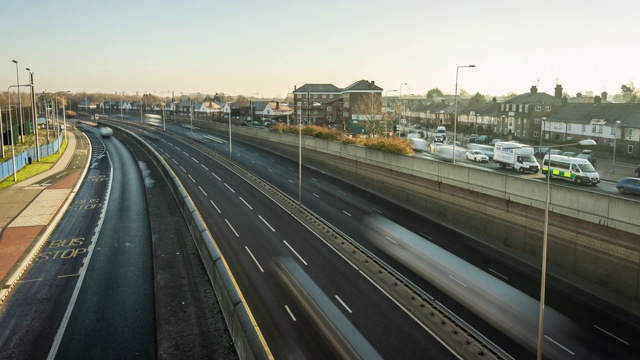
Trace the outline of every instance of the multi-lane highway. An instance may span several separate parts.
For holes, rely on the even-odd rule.
[[[252,267],[267,272],[263,264],[281,256],[288,256],[307,264],[309,256],[297,256],[306,253],[330,265],[313,277],[315,282],[328,287],[324,292],[342,300],[344,287],[354,287],[359,280],[340,281],[348,271],[342,269],[338,261],[328,263],[329,259],[336,256],[332,251],[322,252],[323,244],[312,236],[313,242],[301,235],[299,229],[285,237],[272,235],[285,231],[279,227],[296,228],[295,222],[288,216],[275,216],[273,204],[254,195],[243,195],[252,189],[240,190],[240,182],[210,170],[217,166],[189,145],[149,129],[139,133],[151,142],[184,179],[183,183],[192,188],[190,192],[201,211],[210,211],[206,221],[211,221],[214,235],[222,243],[243,237],[240,246],[233,240],[224,251],[225,256],[233,257],[233,262],[241,265],[233,271],[242,274]],[[374,247],[360,231],[363,217],[370,213],[378,213],[408,228],[432,242],[461,256],[466,260],[535,298],[537,286],[534,271],[511,259],[504,259],[474,240],[421,218],[396,205],[327,176],[304,168],[302,204],[350,237],[358,241],[430,294],[487,334],[507,350],[509,354],[518,358],[531,356],[531,351],[509,340],[507,336],[491,331],[481,318],[461,307],[438,290]],[[581,343],[584,348],[568,348],[556,339],[545,340],[545,346],[556,346],[569,357],[573,354],[626,357],[639,347],[633,340],[639,332],[636,325],[611,315],[610,309],[593,307],[587,293],[579,300],[565,292],[552,288],[547,303],[567,315],[585,329],[590,340]],[[235,161],[295,199],[297,195],[297,164],[263,150],[241,142],[234,142],[233,157]],[[186,137],[197,138],[199,144],[228,156],[229,141],[224,135],[207,133],[200,130],[171,125],[167,129]],[[382,322],[371,313],[366,317],[376,319],[374,323],[360,330],[379,353],[387,357],[384,351],[390,344],[372,335]],[[269,305],[267,299],[261,299],[258,304],[250,304],[267,312],[281,310],[281,319],[289,305]],[[258,244],[250,245],[244,243],[246,228],[253,217],[258,216],[258,227],[251,231],[249,237]],[[263,287],[265,283],[260,276],[246,275],[254,286]],[[231,208],[224,207],[224,212],[211,196],[221,197],[224,204],[236,204]],[[345,309],[352,309],[348,300],[343,306],[341,301],[335,300],[350,317],[357,317]],[[402,344],[402,348],[416,346],[416,342],[410,337]],[[221,182],[220,190],[207,190],[207,184]],[[371,303],[375,292],[366,292],[366,303]],[[268,319],[261,324],[267,326],[277,319]],[[571,285],[558,283],[554,285],[574,289]],[[385,335],[390,336],[390,328],[385,325]],[[296,237],[306,239],[298,243],[294,241]],[[238,232],[237,220],[242,223]]]

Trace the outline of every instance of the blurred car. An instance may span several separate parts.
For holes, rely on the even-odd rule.
[[[444,137],[441,135],[435,135],[433,139],[433,142],[438,143],[443,143],[444,141]]]
[[[478,134],[471,134],[469,137],[469,142],[472,143],[476,142],[477,138],[478,138]]]
[[[553,155],[562,155],[563,151],[560,149],[551,149],[550,154]]]
[[[474,142],[476,143],[487,144],[492,142],[492,140],[491,136],[485,135],[481,135],[477,137]]]
[[[571,157],[575,157],[576,153],[574,152],[563,152],[562,155],[564,156]]]
[[[595,168],[596,162],[596,158],[592,150],[583,150],[581,153],[576,155],[575,157],[580,158],[581,158],[588,160]]]
[[[639,164],[637,168],[636,166],[635,173],[635,177],[640,178],[640,166]]]
[[[261,123],[258,121],[253,121],[252,124],[252,126],[261,126]]]
[[[491,146],[495,146],[496,143],[502,141],[501,139],[495,139],[491,140],[490,144]]]
[[[620,193],[631,193],[635,194],[640,195],[640,178],[628,177],[622,179],[617,183],[616,187]]]
[[[478,150],[467,150],[466,155],[467,159],[472,160],[478,162],[488,162],[489,160],[488,156],[483,153],[482,151]]]
[[[100,127],[99,130],[100,135],[103,137],[109,137],[113,134],[113,130],[111,128],[107,127]]]

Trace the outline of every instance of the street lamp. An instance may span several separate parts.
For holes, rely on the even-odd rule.
[[[36,147],[35,145],[36,155],[36,159],[39,163],[40,159],[39,136],[38,133],[37,114],[36,107],[35,90],[33,85],[34,83],[34,76],[33,78],[34,73],[29,68],[25,68],[29,73],[30,77],[30,81],[32,85],[31,88],[31,96],[32,118],[33,126],[35,137]]]
[[[457,96],[458,76],[458,69],[466,67],[471,68],[475,68],[475,65],[468,65],[464,66],[458,66],[456,69],[456,78],[455,89],[454,104],[455,102],[454,111],[454,125],[453,148],[453,163],[455,166],[456,155],[456,151],[457,129],[457,116],[458,100]]]
[[[123,119],[123,104],[124,106],[123,99],[124,92],[125,91],[121,92],[121,97],[120,95],[121,99],[120,103],[121,117],[121,122]]]
[[[614,142],[613,155],[612,174],[615,174],[615,157],[616,153],[617,135],[617,128],[621,122],[622,121],[617,120],[616,122],[615,120],[614,131]]]
[[[545,293],[546,281],[546,272],[547,258],[548,238],[549,216],[550,198],[551,158],[551,151],[554,147],[573,146],[592,146],[597,144],[593,139],[586,139],[572,144],[568,144],[549,146],[547,169],[546,197],[543,234],[542,264],[541,275],[540,305],[539,318],[537,357],[538,360],[542,359],[543,332],[544,318]],[[543,171],[545,165],[543,160]]]
[[[201,95],[199,92],[195,93],[182,93],[181,91],[181,95],[187,95],[189,98],[190,106],[189,104],[190,118],[190,129],[191,135],[193,132],[193,113],[192,96],[195,95]]]
[[[260,93],[253,93],[249,95],[250,105],[250,116],[249,114],[250,120],[251,122],[255,121],[253,114],[253,112],[252,99],[253,95],[260,95]]]
[[[13,87],[18,87],[18,89],[20,85],[12,85],[8,87],[7,92],[8,101],[9,115],[9,130],[11,133],[10,137],[11,143],[12,160],[13,168],[13,174],[14,182],[18,181],[17,180],[17,173],[16,175],[17,170],[16,167],[14,138],[12,122],[11,114],[11,110],[10,97],[9,89]],[[22,86],[31,86],[31,84],[26,84]]]
[[[23,121],[22,108],[20,93],[20,85],[18,67],[18,61],[16,60],[12,60],[13,64],[14,62],[16,67],[17,87],[18,100],[19,112],[19,120],[20,118],[18,132],[21,139],[21,142],[24,142],[24,131],[23,127],[24,125]]]

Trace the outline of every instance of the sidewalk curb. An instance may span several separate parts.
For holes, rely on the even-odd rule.
[[[88,152],[87,161],[82,172],[71,189],[68,195],[51,220],[45,227],[44,231],[40,233],[32,244],[28,255],[24,257],[20,264],[2,285],[3,287],[8,284],[10,285],[5,288],[0,288],[0,305],[8,295],[22,275],[33,261],[50,236],[53,231],[57,226],[60,220],[70,205],[83,182],[85,176],[88,171],[91,160],[91,154],[92,150],[91,143],[84,133],[77,131],[88,140]],[[69,166],[67,165],[65,169]]]

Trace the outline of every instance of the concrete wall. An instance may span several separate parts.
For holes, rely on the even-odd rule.
[[[428,217],[475,235],[483,240],[514,250],[524,256],[539,258],[542,247],[546,183],[458,165],[411,156],[397,155],[361,147],[302,136],[303,163],[360,186],[404,205]],[[550,271],[557,267],[600,286],[604,289],[634,300],[640,300],[640,223],[638,219],[639,202],[614,196],[589,192],[569,187],[552,186],[548,237],[549,243],[548,262]],[[298,135],[276,133],[257,128],[233,126],[233,136],[293,159],[298,160]],[[228,135],[228,125],[208,122],[196,125]]]

